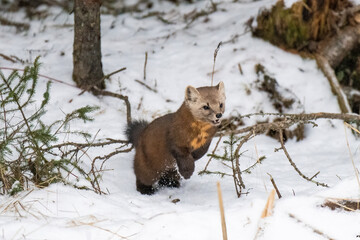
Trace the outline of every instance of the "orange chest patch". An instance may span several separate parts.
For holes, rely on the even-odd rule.
[[[204,145],[208,139],[209,135],[208,130],[212,128],[212,125],[209,123],[197,122],[193,122],[191,125],[192,131],[193,129],[194,136],[190,142],[192,149],[197,149]]]

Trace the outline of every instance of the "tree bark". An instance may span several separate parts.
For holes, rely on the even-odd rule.
[[[355,26],[347,26],[337,32],[339,33],[327,40],[322,41],[320,44],[318,53],[326,59],[332,68],[336,68],[342,61],[355,47],[359,45],[360,41],[359,42],[360,36],[360,26],[359,24]]]
[[[73,79],[80,88],[89,89],[94,86],[104,90],[105,87],[104,80],[104,76],[102,68],[101,55],[101,44],[100,21],[100,12],[101,0],[74,0],[74,34],[73,57]]]

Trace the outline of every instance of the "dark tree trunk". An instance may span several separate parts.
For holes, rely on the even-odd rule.
[[[75,0],[74,7],[74,34],[73,57],[73,79],[80,88],[88,89],[94,86],[96,86],[102,89],[105,87],[104,80],[104,76],[102,68],[101,55],[101,46],[100,23],[100,10],[101,0]]]

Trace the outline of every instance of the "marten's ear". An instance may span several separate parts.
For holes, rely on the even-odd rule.
[[[185,91],[185,101],[190,102],[195,102],[200,98],[200,94],[197,89],[191,86],[188,86]]]
[[[222,81],[215,87],[218,89],[220,96],[223,96],[225,99],[225,90],[224,83]]]

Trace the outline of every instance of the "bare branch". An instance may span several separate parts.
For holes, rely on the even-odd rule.
[[[283,121],[274,122],[266,123],[261,123],[239,129],[230,131],[226,131],[226,130],[218,132],[217,135],[218,136],[221,134],[226,135],[237,134],[241,134],[249,132],[255,132],[255,136],[256,135],[262,134],[269,130],[277,131],[281,129],[285,129],[297,123],[314,123],[309,121],[320,119],[325,119],[342,120],[347,122],[351,122],[360,123],[360,115],[356,114],[348,113],[335,113],[320,112],[316,113],[311,113],[307,114],[303,113],[299,114],[291,114],[269,113],[254,113],[241,116],[241,118],[249,118],[252,116],[273,116],[284,117]]]
[[[125,96],[121,94],[110,92],[111,91],[102,90],[95,86],[95,87],[92,88],[92,91],[97,95],[109,96],[113,97],[118,98],[124,101],[126,105],[127,117],[127,123],[130,123],[131,121],[131,106],[127,96]]]
[[[327,184],[318,182],[306,176],[300,171],[296,165],[292,160],[286,148],[285,147],[283,139],[283,129],[279,130],[279,136],[282,149],[284,152],[284,153],[288,159],[290,163],[298,174],[303,178],[308,181],[315,183],[316,185],[324,187],[328,187],[328,185]]]

